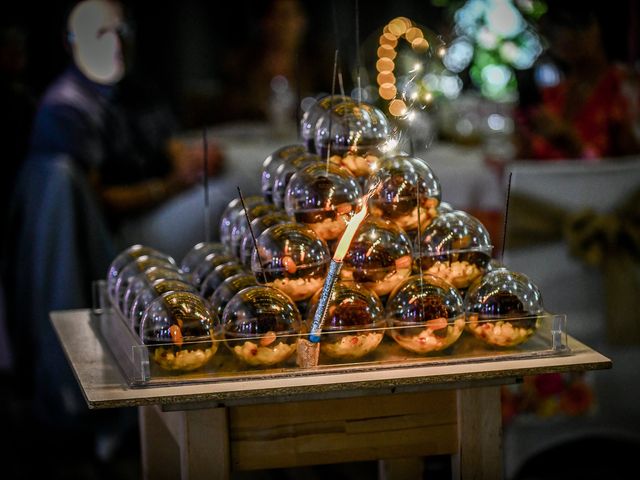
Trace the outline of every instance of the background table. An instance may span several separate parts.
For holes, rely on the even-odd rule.
[[[611,368],[610,360],[570,337],[571,355],[506,361],[502,360],[430,366],[371,369],[355,373],[315,372],[283,378],[253,378],[161,387],[129,388],[103,339],[92,329],[90,310],[51,312],[53,325],[90,408],[138,407],[140,416],[143,471],[145,478],[227,478],[234,471],[345,462],[452,454],[455,477],[497,479],[503,476],[501,441],[500,386],[527,374]],[[390,462],[389,477],[393,476],[395,463]]]

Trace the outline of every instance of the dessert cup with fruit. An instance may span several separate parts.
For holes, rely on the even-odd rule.
[[[462,298],[459,292],[451,285],[441,278],[428,274],[412,276],[400,284],[389,296],[386,306],[386,317],[390,327],[389,334],[401,347],[409,351],[420,354],[425,354],[442,351],[453,345],[462,335],[465,325],[465,318]]]
[[[148,348],[152,360],[164,370],[175,372],[187,372],[199,369],[206,365],[215,354],[219,346],[220,328],[217,316],[212,312],[209,303],[196,294],[184,291],[169,291],[152,301],[146,309],[142,317],[140,325],[140,336],[143,342]]]
[[[321,352],[331,358],[336,359],[353,360],[363,357],[372,352],[378,347],[384,336],[384,329],[386,322],[384,318],[384,307],[378,296],[372,291],[354,282],[337,281],[326,306],[327,311],[323,325],[320,346]],[[321,292],[317,292],[310,302],[308,316],[308,324],[312,322],[317,310]]]
[[[252,270],[259,283],[274,287],[282,291],[296,302],[307,300],[323,285],[330,260],[330,254],[327,244],[311,229],[305,225],[294,223],[285,223],[272,226],[265,230],[257,239],[257,247],[252,256]]]
[[[540,292],[534,283],[524,274],[517,272],[511,271],[504,267],[498,267],[486,274],[483,278],[472,285],[465,298],[465,309],[467,317],[467,330],[487,345],[498,347],[514,347],[527,341],[534,335],[539,325],[541,316],[545,313]]]
[[[463,294],[473,282],[481,277],[487,271],[492,255],[492,246],[488,231],[480,221],[464,211],[454,210],[453,212],[442,214],[435,218],[426,228],[420,236],[420,242],[414,245],[414,254],[416,266],[416,270],[438,276],[449,282]]]
[[[305,330],[300,314],[293,300],[276,288],[262,285],[246,287],[233,296],[224,309],[222,320],[225,343],[235,357],[247,365],[255,367],[268,367],[282,364],[296,352],[298,336]]]
[[[412,248],[410,239],[407,235],[399,226],[392,222],[381,218],[368,217],[359,227],[343,260],[343,264],[340,274],[343,280],[357,282],[381,296],[387,295],[401,282],[411,275],[412,265]]]

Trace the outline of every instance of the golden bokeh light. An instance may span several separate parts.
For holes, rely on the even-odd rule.
[[[409,29],[413,25],[410,19],[406,17],[402,16],[396,17],[396,19],[404,23],[405,27],[405,30]]]
[[[397,37],[391,33],[387,32],[381,35],[379,40],[379,44],[382,45],[388,45],[394,48],[397,46],[398,41],[398,37]]]
[[[394,61],[388,58],[380,58],[376,63],[376,68],[378,72],[390,72],[394,70],[395,66]]]
[[[429,47],[429,44],[427,40],[423,38],[416,38],[412,43],[411,41],[411,45],[414,51],[422,53],[423,52],[427,51]]]
[[[415,40],[419,38],[424,38],[424,36],[422,30],[416,27],[411,27],[406,31],[405,36],[406,40],[411,43]]]
[[[390,102],[389,107],[389,111],[392,115],[397,117],[401,116],[405,114],[407,110],[407,107],[404,101],[400,99],[395,99]]]
[[[392,100],[396,95],[397,91],[396,86],[392,83],[383,83],[379,88],[379,93],[380,97],[386,100]]]
[[[399,92],[396,86],[396,78],[393,72],[395,65],[394,61],[397,56],[397,49],[399,39],[404,38],[416,53],[425,53],[430,47],[422,29],[412,23],[410,19],[401,16],[395,18],[383,27],[383,32],[379,38],[379,46],[377,50],[377,57],[376,68],[378,73],[376,78],[379,96],[383,99],[389,101],[388,109],[391,115],[398,117],[407,115],[408,107],[404,100],[397,98]],[[411,96],[411,100],[417,100],[420,96],[427,103],[432,103],[433,95],[430,91],[423,95],[415,91]],[[422,64],[418,63],[414,67],[411,73],[415,74],[422,69]],[[441,48],[437,53],[442,57]]]
[[[376,79],[378,84],[379,85],[383,85],[381,84],[388,83],[395,84],[396,79],[394,74],[390,71],[383,71],[378,74]]]
[[[388,58],[394,60],[397,54],[397,52],[392,46],[388,45],[382,45],[378,48],[377,52],[378,58]]]
[[[402,36],[407,30],[407,26],[405,22],[399,18],[397,18],[388,23],[389,32],[393,34],[398,37]]]

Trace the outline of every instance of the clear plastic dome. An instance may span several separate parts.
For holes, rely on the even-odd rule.
[[[121,272],[127,265],[137,258],[143,256],[147,256],[166,257],[168,261],[174,260],[171,257],[151,247],[139,244],[135,244],[127,248],[118,254],[111,263],[107,273],[107,291],[112,301],[115,297],[115,292],[116,284]]]
[[[190,279],[190,283],[199,288],[206,277],[213,269],[219,265],[229,262],[238,260],[237,258],[229,254],[210,253],[196,266],[191,275]]]
[[[413,258],[411,242],[407,234],[393,222],[375,217],[368,217],[359,227],[343,260],[343,265],[340,273],[342,280],[353,281],[360,283],[380,296],[384,296],[390,293],[398,284],[411,275]]]
[[[312,104],[304,114],[300,123],[300,135],[308,151],[312,153],[316,153],[315,145],[316,127],[318,120],[336,105],[346,102],[353,102],[352,97],[341,95],[325,95]]]
[[[477,338],[489,345],[499,347],[510,347],[518,345],[528,340],[535,332],[540,321],[540,316],[545,313],[540,292],[536,285],[524,274],[511,271],[503,267],[499,267],[487,273],[481,280],[474,283],[469,289],[465,297],[465,308],[467,316],[467,329]]]
[[[385,151],[392,136],[392,130],[389,121],[382,111],[373,105],[348,101],[337,104],[318,119],[316,126],[315,149],[324,160],[329,152],[331,162],[346,167],[357,177],[366,177],[375,170],[375,166]]]
[[[298,171],[310,164],[316,163],[322,161],[317,155],[306,153],[289,159],[278,167],[274,176],[273,195],[273,202],[279,209],[284,209],[285,193],[289,182],[292,176]]]
[[[155,281],[159,279],[169,279],[186,281],[186,278],[182,272],[175,269],[162,266],[152,266],[133,276],[130,280],[124,295],[122,311],[125,316],[129,315],[131,307],[137,295],[141,290],[150,286]]]
[[[440,202],[437,208],[438,212],[439,215],[453,212],[455,209],[447,202]]]
[[[396,223],[408,233],[416,232],[419,226],[424,229],[438,213],[438,208],[441,198],[441,190],[440,183],[432,168],[423,159],[407,156],[397,155],[382,159],[378,164],[379,170],[368,180],[366,189],[374,182],[380,182],[381,186],[376,193],[370,198],[369,205],[371,214],[391,220]]]
[[[226,248],[222,243],[216,242],[201,242],[192,247],[191,249],[183,258],[180,264],[180,268],[183,273],[188,274],[192,272],[195,268],[208,254],[213,253],[221,254],[226,253]]]
[[[120,273],[115,284],[113,300],[121,313],[125,315],[124,304],[124,297],[131,281],[139,274],[153,266],[166,268],[174,270],[179,273],[179,268],[172,258],[164,255],[159,256],[149,255],[144,255],[135,259],[125,266]]]
[[[356,283],[339,281],[335,284],[327,306],[327,312],[322,328],[322,335],[320,344],[321,352],[331,358],[344,359],[356,359],[364,356],[375,350],[383,339],[384,331],[380,328],[386,326],[383,304],[377,295],[372,291]],[[311,299],[307,316],[308,326],[312,324],[318,305],[321,291],[317,291]]]
[[[258,251],[254,251],[252,257],[252,270],[258,282],[277,288],[297,302],[308,299],[323,285],[330,260],[330,254],[326,242],[318,237],[316,233],[307,226],[294,223],[286,223],[269,227],[257,239]]]
[[[232,227],[236,219],[240,215],[244,215],[244,211],[242,202],[240,198],[234,198],[226,206],[221,216],[219,230],[220,243],[221,243],[228,248],[228,253],[231,253],[231,245]],[[244,198],[244,203],[248,209],[257,204],[265,204],[263,196],[253,195]]]
[[[231,254],[239,259],[240,257],[240,249],[242,240],[244,237],[245,233],[249,233],[247,216],[242,210],[241,214],[236,217],[231,226]],[[247,205],[247,214],[252,221],[265,215],[279,211],[279,210],[274,204],[260,203],[249,207]]]
[[[255,247],[253,238],[250,231],[252,231],[256,238],[265,230],[271,226],[283,223],[289,223],[293,221],[292,217],[288,215],[283,211],[276,211],[251,220],[251,230],[247,229],[240,244],[240,255],[239,253],[240,262],[248,268],[251,269],[251,256]]]
[[[386,306],[386,317],[391,327],[389,334],[402,348],[417,353],[422,354],[441,351],[449,347],[457,341],[464,330],[465,324],[465,317],[462,297],[456,289],[446,281],[441,278],[428,274],[412,276],[400,284],[389,296]]]
[[[285,198],[285,209],[288,214],[294,217],[297,222],[305,224],[315,231],[318,236],[326,241],[336,240],[341,236],[345,229],[351,213],[355,211],[361,201],[362,190],[356,179],[347,169],[331,164],[327,168],[327,164],[322,162],[316,162],[305,167],[294,174],[291,178],[286,189]]]
[[[215,313],[221,318],[225,307],[234,295],[245,288],[258,285],[258,283],[254,275],[251,273],[243,272],[245,273],[238,273],[224,280],[209,298],[211,306]]]
[[[135,297],[128,312],[128,317],[129,323],[133,331],[139,334],[139,328],[142,317],[146,309],[151,302],[164,293],[171,291],[183,291],[197,294],[195,287],[188,282],[177,279],[170,279],[160,278],[140,290]]]
[[[292,145],[287,145],[277,149],[264,160],[262,169],[261,182],[261,189],[263,197],[267,203],[273,203],[273,188],[275,179],[275,175],[278,167],[289,159],[306,153],[307,151],[303,145],[299,144],[294,144]]]
[[[151,302],[143,314],[140,325],[140,335],[144,344],[148,346],[151,357],[156,364],[167,371],[192,371],[202,367],[209,362],[218,349],[219,321],[216,315],[212,312],[208,303],[198,295],[183,291],[171,291],[163,294]]]
[[[252,366],[270,366],[283,362],[293,355],[297,346],[297,334],[301,333],[304,328],[299,311],[292,299],[277,289],[267,286],[259,285],[246,288],[237,293],[228,303],[224,310],[222,319],[224,334],[228,346],[235,356],[242,361]]]
[[[416,264],[422,268],[422,273],[430,273],[445,279],[458,289],[463,290],[467,289],[473,281],[481,277],[487,270],[492,254],[492,247],[488,231],[478,219],[463,211],[456,210],[437,217],[428,225],[422,234],[420,243],[414,246],[414,256],[416,260]]]
[[[238,273],[247,272],[246,268],[236,260],[224,263],[217,266],[206,276],[200,286],[200,295],[207,300],[223,281],[232,276]]]

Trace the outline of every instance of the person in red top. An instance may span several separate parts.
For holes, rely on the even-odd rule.
[[[519,147],[519,158],[548,160],[561,159],[597,159],[628,155],[640,152],[640,92],[637,74],[624,64],[610,60],[605,49],[601,27],[594,12],[587,9],[571,9],[567,7],[557,11],[550,10],[543,19],[542,31],[549,43],[549,54],[560,68],[561,76],[558,84],[541,89],[538,101],[526,106],[522,102],[516,120],[516,141]]]

